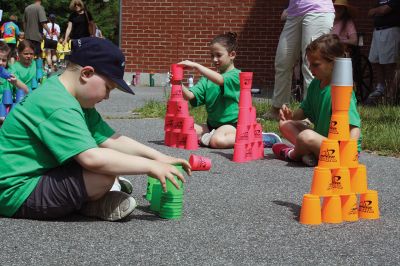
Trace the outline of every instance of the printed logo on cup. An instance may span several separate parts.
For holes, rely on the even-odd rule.
[[[330,187],[330,189],[343,189],[343,187],[341,183],[341,181],[342,177],[340,176],[332,176],[332,181]]]
[[[347,214],[350,215],[354,215],[358,214],[358,210],[357,203],[355,203],[351,208]]]
[[[360,212],[369,213],[374,213],[374,210],[372,205],[372,201],[370,200],[364,200],[366,201],[361,201],[359,206],[359,210]]]
[[[319,158],[319,160],[329,162],[337,162],[337,159],[335,154],[336,150],[334,149],[328,149],[326,150],[321,152]]]
[[[329,129],[329,133],[335,134],[339,134],[337,127],[336,127],[338,122],[336,121],[331,121],[330,124]]]

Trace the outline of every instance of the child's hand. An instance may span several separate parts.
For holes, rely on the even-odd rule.
[[[163,155],[162,157],[157,160],[158,161],[169,164],[181,164],[183,168],[189,176],[190,174],[191,176],[191,167],[188,161],[180,158],[170,157],[172,156]]]
[[[194,62],[187,60],[185,60],[178,63],[180,65],[186,66],[184,67],[196,68],[196,65],[198,65]]]
[[[292,110],[288,107],[287,108],[286,104],[283,104],[279,112],[279,116],[280,120],[284,121],[287,120],[292,120],[293,118],[293,114]]]
[[[16,86],[17,80],[17,79],[12,73],[11,76],[9,79],[6,80],[9,82],[13,85]]]
[[[158,161],[153,161],[150,172],[148,174],[152,177],[158,179],[160,182],[164,192],[166,192],[166,179],[170,179],[168,180],[173,183],[175,187],[179,189],[179,185],[173,176],[177,176],[182,182],[185,182],[185,179],[182,173],[175,167],[171,164],[165,163]]]

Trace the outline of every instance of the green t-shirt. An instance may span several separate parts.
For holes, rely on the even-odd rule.
[[[90,109],[82,109],[79,103],[66,89],[60,82],[57,75],[48,80],[45,84],[25,97],[21,102],[16,105],[7,117],[0,131],[0,215],[11,216],[15,213],[35,188],[41,176],[50,170],[66,163],[74,156],[86,150],[96,147],[114,134],[114,130],[109,127],[94,108]]]
[[[199,106],[205,104],[208,116],[207,121],[209,125],[216,128],[229,123],[237,123],[239,109],[238,105],[240,92],[240,85],[239,76],[240,70],[235,68],[222,74],[224,81],[223,87],[216,84],[204,77],[201,77],[199,81],[190,89],[195,97],[190,103],[193,106]]]
[[[33,61],[29,67],[26,67],[19,62],[17,61],[9,67],[9,69],[10,73],[14,74],[16,77],[18,79],[25,84],[31,89],[32,79],[36,78],[36,65],[34,61]]]
[[[321,135],[326,137],[328,136],[330,123],[332,112],[331,90],[331,86],[329,85],[321,89],[320,86],[320,81],[316,79],[313,79],[308,88],[306,97],[301,104],[300,107],[304,112],[305,116],[314,124],[314,130]],[[361,124],[361,120],[358,112],[356,106],[356,98],[353,90],[352,98],[350,102],[349,115],[349,124],[360,128]],[[361,151],[361,135],[358,141],[358,150]]]

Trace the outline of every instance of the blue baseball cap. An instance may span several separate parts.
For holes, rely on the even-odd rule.
[[[135,94],[125,81],[123,80],[125,65],[125,57],[120,49],[110,41],[105,39],[93,37],[87,37],[83,38],[72,40],[72,46],[71,53],[68,58],[68,60],[81,66],[92,66],[96,72],[108,78],[117,84],[120,90],[134,95]]]

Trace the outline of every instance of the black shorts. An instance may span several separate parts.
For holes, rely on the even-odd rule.
[[[209,132],[210,132],[215,129],[220,128],[218,127],[212,127],[207,121],[207,125]],[[236,128],[237,128],[237,123],[228,123],[224,125],[230,125]]]
[[[42,50],[41,49],[41,42],[36,41],[32,40],[28,40],[31,42],[34,49],[34,55],[38,57],[41,57]]]
[[[17,57],[16,48],[16,44],[10,43],[6,44],[10,47],[10,52],[9,56],[15,58]]]
[[[51,170],[41,177],[37,186],[13,217],[19,218],[43,220],[60,218],[79,210],[80,210],[88,198],[86,189],[83,178],[83,174],[82,167],[75,161]]]

